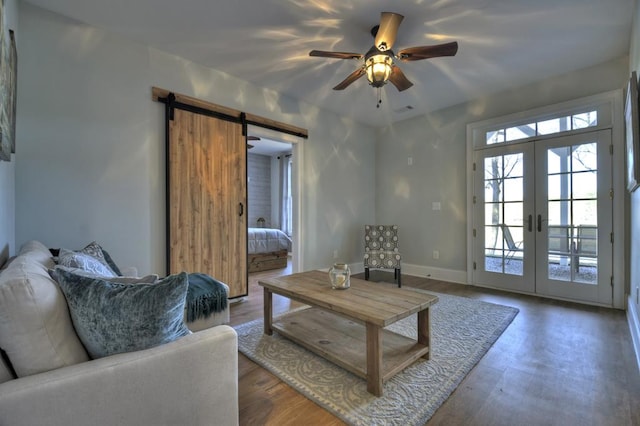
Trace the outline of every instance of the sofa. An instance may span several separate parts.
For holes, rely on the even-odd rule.
[[[237,336],[233,328],[220,323],[228,320],[228,312],[216,315],[192,327],[196,332],[190,331],[180,324],[181,335],[174,340],[146,348],[96,357],[89,355],[78,333],[77,314],[71,307],[67,288],[52,278],[56,267],[51,251],[40,242],[30,241],[21,248],[18,254],[0,273],[0,406],[0,425],[27,425],[238,425],[238,377]],[[127,284],[126,291],[139,291],[137,287],[152,288],[146,284]]]

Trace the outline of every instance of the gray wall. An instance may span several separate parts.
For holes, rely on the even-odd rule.
[[[216,71],[149,48],[21,2],[19,44],[20,66],[18,110],[18,152],[15,163],[0,163],[0,196],[9,213],[0,213],[0,247],[36,238],[51,246],[80,247],[94,239],[104,244],[121,264],[137,265],[142,273],[164,271],[164,189],[163,106],[150,100],[151,86],[157,86],[310,129],[310,134],[298,162],[303,175],[300,203],[304,207],[300,225],[304,269],[330,266],[336,250],[341,261],[362,262],[362,225],[373,222],[399,223],[405,262],[421,272],[437,269],[459,273],[466,269],[466,210],[465,131],[468,123],[624,87],[629,66],[625,58],[460,105],[375,130]],[[12,200],[15,186],[16,233],[12,237]],[[431,210],[432,202],[441,202],[442,211]],[[432,259],[432,250],[440,250],[440,260]],[[634,53],[632,64],[637,66],[640,54]],[[637,285],[637,266],[631,277]],[[637,217],[639,200],[633,199]]]
[[[257,227],[257,219],[261,217],[265,219],[265,227],[272,227],[272,191],[271,170],[271,157],[263,155],[249,153],[247,157],[247,170],[248,180],[247,184],[248,200],[248,225],[251,227]]]
[[[16,158],[17,154],[14,154],[10,162],[0,161],[0,266],[6,261],[9,256],[14,255],[17,249],[15,245],[16,240],[15,231],[15,182]],[[8,28],[15,30],[17,47],[20,52],[20,33],[18,30],[18,7],[17,0],[4,0],[4,12],[6,21]],[[19,152],[18,142],[16,145],[16,152]]]
[[[640,189],[638,189],[630,195],[630,212],[629,216],[630,232],[630,252],[629,256],[630,274],[629,273],[630,281],[629,314],[633,316],[630,322],[636,338],[636,354],[640,365]],[[636,10],[634,15],[633,28],[631,39],[629,73],[634,70],[640,75],[640,2],[636,2]]]
[[[16,166],[16,243],[35,238],[50,246],[79,248],[95,239],[105,246],[120,264],[137,266],[142,274],[165,271],[164,128],[163,105],[151,101],[151,87],[156,86],[308,129],[311,137],[304,141],[299,165],[304,175],[300,203],[303,207],[300,227],[303,269],[329,267],[336,249],[347,263],[362,260],[360,237],[362,224],[374,219],[374,190],[370,184],[374,179],[374,131],[347,119],[183,59],[158,51],[22,2],[19,15],[21,27],[18,127],[20,154]]]
[[[413,270],[426,274],[434,270],[439,272],[433,275],[466,282],[466,207],[466,124],[621,88],[625,85],[628,74],[628,62],[625,57],[590,68],[545,80],[540,82],[394,124],[378,131],[376,174],[376,218],[379,223],[398,223],[405,268],[414,265]],[[433,202],[441,203],[441,210],[432,210]],[[439,250],[439,260],[433,259],[433,250]],[[408,157],[412,158],[413,165],[408,165]]]

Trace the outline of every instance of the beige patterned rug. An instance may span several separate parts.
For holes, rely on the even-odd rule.
[[[423,425],[456,388],[466,375],[501,335],[518,313],[518,309],[465,298],[432,292],[440,298],[438,303],[432,307],[432,358],[428,361],[420,359],[384,384],[384,396],[377,398],[366,391],[366,381],[319,357],[276,333],[271,336],[263,335],[263,320],[257,320],[235,327],[238,334],[240,351],[310,399],[350,424],[359,425]],[[416,317],[412,315],[387,328],[393,331],[416,339]]]

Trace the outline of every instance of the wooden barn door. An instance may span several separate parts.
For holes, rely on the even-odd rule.
[[[247,261],[246,184],[246,140],[242,130],[242,124],[175,108],[173,118],[169,123],[168,162],[168,242],[168,268],[170,273],[177,273],[181,271],[206,273],[230,286],[230,297],[246,296],[248,292]]]

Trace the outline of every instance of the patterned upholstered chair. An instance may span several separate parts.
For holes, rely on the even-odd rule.
[[[365,225],[365,253],[364,258],[365,280],[369,279],[369,268],[380,269],[394,269],[394,276],[399,287],[401,287],[401,256],[398,246],[398,225]]]

